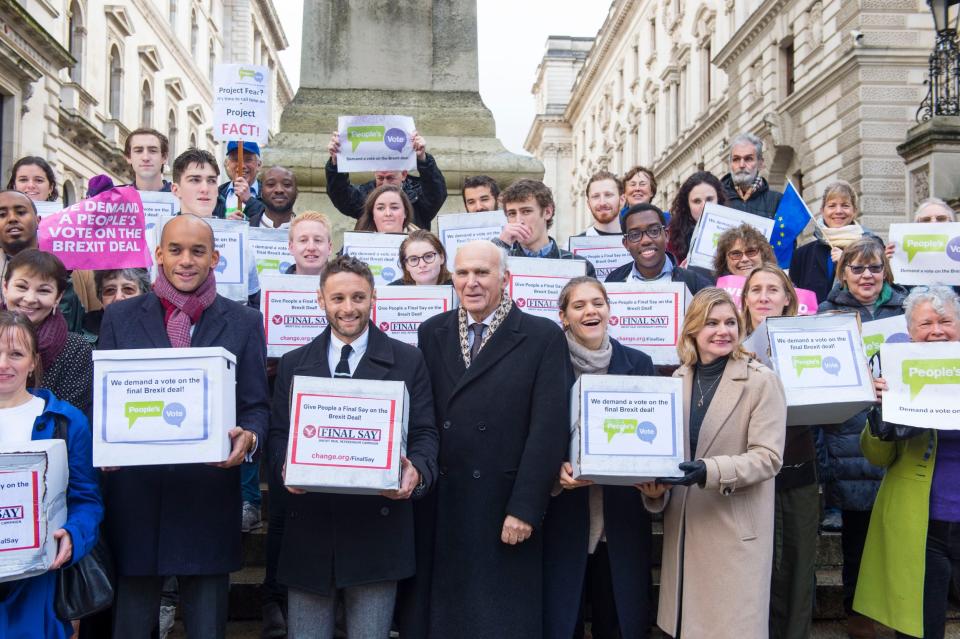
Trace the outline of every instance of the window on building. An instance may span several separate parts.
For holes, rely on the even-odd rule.
[[[176,112],[172,109],[168,112],[167,127],[167,132],[169,143],[169,157],[174,159],[178,155],[177,144],[178,133]]]
[[[657,129],[657,110],[655,106],[650,112],[648,120],[648,151],[649,153],[647,161],[648,163],[652,164],[654,159],[657,155],[657,146],[658,142]]]
[[[191,131],[189,142],[190,149],[191,148],[198,148],[196,131]]]
[[[216,62],[216,56],[215,41],[211,38],[209,42],[208,61],[208,75],[212,84],[214,77]]]
[[[789,96],[795,91],[795,60],[794,41],[792,37],[788,37],[781,43],[780,48],[781,86],[783,99]]]
[[[199,36],[199,26],[195,9],[191,14],[190,46],[191,55],[195,58],[198,56]]]
[[[154,106],[152,90],[149,82],[144,80],[141,90],[141,103],[140,124],[144,127],[152,127],[153,123]]]
[[[657,22],[655,17],[650,19],[650,25],[649,38],[651,55],[655,54],[657,50]]]
[[[77,83],[82,83],[82,77],[83,57],[86,31],[83,24],[83,17],[81,8],[78,2],[75,1],[70,4],[68,28],[68,49],[71,55],[76,61],[75,65],[70,69],[70,80]]]
[[[168,9],[168,21],[171,28],[176,32],[177,20],[177,7],[179,0],[169,0]]]
[[[712,64],[711,66],[712,50],[711,43],[707,42],[701,49],[700,75],[701,83],[701,106],[702,110],[706,110],[712,98]]]
[[[75,187],[72,181],[68,179],[63,182],[62,192],[63,204],[65,207],[74,204],[77,200]]]
[[[109,93],[108,108],[109,116],[114,119],[121,119],[122,105],[122,94],[123,74],[122,59],[118,47],[114,46],[110,49],[109,68]]]

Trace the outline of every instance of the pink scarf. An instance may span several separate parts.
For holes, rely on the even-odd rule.
[[[195,291],[189,293],[185,293],[175,288],[166,278],[162,270],[158,268],[158,274],[153,286],[153,290],[165,308],[165,321],[168,337],[172,346],[176,348],[190,347],[191,343],[190,327],[197,323],[205,310],[211,306],[215,300],[217,295],[214,271],[211,269],[207,277]]]

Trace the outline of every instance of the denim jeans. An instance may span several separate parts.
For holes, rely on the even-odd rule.
[[[243,462],[241,465],[241,483],[242,501],[251,503],[258,508],[261,504],[261,497],[259,473],[259,460],[252,462]]]
[[[951,581],[960,582],[960,523],[931,520],[929,522],[926,548],[924,589],[923,596],[923,639],[944,639],[946,618]],[[910,636],[898,632],[896,637],[905,638]]]
[[[336,593],[343,596],[346,613],[346,635],[352,639],[385,639],[389,636],[395,603],[397,581],[388,581],[343,588]],[[337,595],[328,597],[289,587],[288,592],[288,616],[287,625],[288,639],[332,639],[334,635]]]

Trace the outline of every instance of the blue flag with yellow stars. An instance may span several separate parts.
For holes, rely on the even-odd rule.
[[[789,268],[796,239],[812,219],[812,215],[803,200],[789,180],[774,216],[775,224],[770,240],[780,267],[784,269]]]

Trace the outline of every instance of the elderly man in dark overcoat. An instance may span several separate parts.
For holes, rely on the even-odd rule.
[[[431,318],[421,325],[418,338],[431,376],[440,435],[439,476],[436,486],[428,635],[434,639],[527,639],[542,636],[542,525],[556,471],[563,459],[569,436],[569,391],[573,378],[566,339],[556,323],[521,312],[504,292],[508,278],[505,252],[490,242],[472,242],[457,250],[453,279],[461,308]]]

